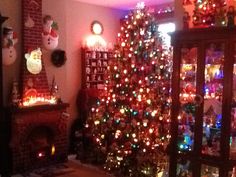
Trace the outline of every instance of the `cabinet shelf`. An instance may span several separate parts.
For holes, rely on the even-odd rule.
[[[82,48],[82,88],[85,89],[99,89],[103,88],[105,76],[108,64],[110,59],[113,58],[113,53],[110,51],[97,51],[89,50],[85,48]]]

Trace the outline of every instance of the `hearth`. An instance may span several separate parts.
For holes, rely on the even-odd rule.
[[[12,122],[11,128],[12,126],[11,137],[12,135],[10,146],[12,153],[12,169],[13,173],[22,172],[33,169],[52,164],[60,162],[63,162],[67,160],[68,144],[67,129],[68,115],[66,111],[68,104],[59,104],[55,105],[41,105],[30,107],[25,107],[13,109],[11,111]]]

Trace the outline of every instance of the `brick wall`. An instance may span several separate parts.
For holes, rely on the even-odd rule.
[[[23,44],[23,48],[24,54],[28,52],[29,50],[33,50],[39,47],[42,49],[42,32],[43,28],[42,21],[42,0],[22,0],[22,15],[23,17],[22,26],[23,38],[22,36]],[[26,60],[23,56],[22,58],[23,62],[22,63],[22,72],[21,70],[22,84],[23,97],[24,99],[24,95],[28,88],[28,87],[27,83],[30,78],[33,82],[33,88],[36,89],[39,95],[42,96],[44,95],[47,96],[50,94],[49,89],[48,82],[44,65],[43,60],[43,54],[42,56],[42,71],[38,74],[32,74],[27,70],[26,65]],[[34,21],[34,26],[30,28],[31,27],[26,27],[25,24],[27,21],[29,17]]]

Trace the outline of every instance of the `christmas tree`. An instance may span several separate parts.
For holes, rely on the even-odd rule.
[[[91,111],[87,122],[87,126],[90,130],[99,150],[104,156],[106,160],[104,168],[111,171],[118,176],[147,177],[153,177],[167,172],[167,157],[166,153],[168,144],[170,137],[170,106],[171,102],[170,97],[171,58],[170,51],[164,44],[162,37],[158,32],[158,26],[153,16],[149,14],[147,7],[142,8],[138,8],[132,11],[124,18],[114,51],[114,58],[109,64],[105,86],[105,90]]]
[[[194,1],[195,7],[193,17],[193,25],[196,26],[200,26],[202,27],[207,26],[205,27],[212,26],[225,26],[226,24],[225,20],[225,16],[226,0],[196,0]]]

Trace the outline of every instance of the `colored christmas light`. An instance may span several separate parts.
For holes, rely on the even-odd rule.
[[[156,176],[156,169],[161,166],[161,169],[165,169],[160,162],[167,161],[166,149],[168,145],[170,137],[170,111],[171,101],[170,97],[171,57],[171,52],[168,47],[164,45],[162,37],[158,32],[157,24],[154,17],[147,12],[148,8],[140,8],[132,11],[124,20],[120,31],[117,36],[117,44],[114,49],[114,59],[109,62],[109,67],[105,83],[105,90],[100,96],[100,105],[96,104],[91,110],[87,125],[93,135],[97,149],[104,149],[103,154],[106,160],[104,166],[105,169],[113,172],[132,177],[140,176],[144,174],[148,177]]]
[[[225,20],[226,12],[226,0],[196,0],[194,1],[195,7],[193,15],[193,25],[196,27],[200,27],[219,26],[225,26],[226,24],[226,18]]]

